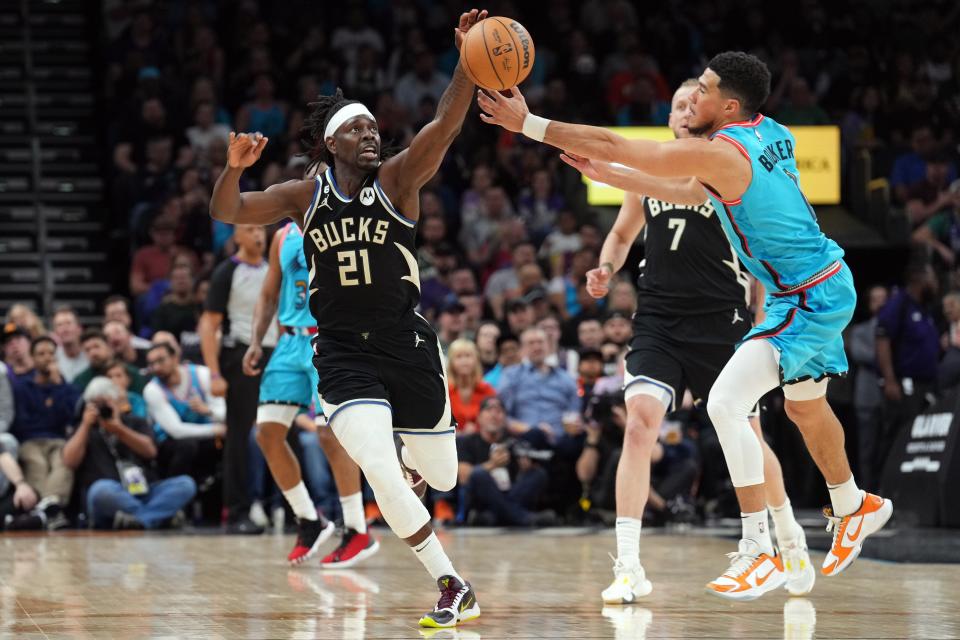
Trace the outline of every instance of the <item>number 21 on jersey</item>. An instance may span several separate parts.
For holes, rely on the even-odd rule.
[[[357,250],[339,251],[337,255],[339,266],[340,282],[342,286],[357,286],[361,284],[368,285],[372,283],[369,262],[368,249]]]

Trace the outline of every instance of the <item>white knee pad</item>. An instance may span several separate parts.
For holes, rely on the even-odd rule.
[[[723,450],[732,482],[735,487],[749,486],[763,483],[763,454],[760,442],[750,426],[748,419],[760,397],[779,384],[779,374],[775,349],[765,340],[749,341],[740,347],[721,372],[709,394],[707,410]]]
[[[456,486],[458,473],[458,463],[455,433],[427,433],[418,435],[404,434],[400,435],[406,447],[407,452],[415,469],[431,487],[439,491],[450,491]]]
[[[430,515],[407,483],[400,468],[393,439],[392,420],[390,408],[382,403],[366,403],[359,401],[347,406],[342,406],[330,423],[335,435],[345,450],[360,467],[374,492],[377,504],[388,525],[401,538],[409,538],[430,521]]]
[[[707,410],[722,448],[732,482],[735,487],[749,486],[763,483],[763,454],[761,445],[748,420],[749,407],[745,409],[736,406],[736,402],[725,396],[711,392],[707,405]]]
[[[811,379],[792,384],[787,384],[783,386],[783,392],[786,399],[793,401],[807,401],[817,399],[826,395],[829,378],[825,378],[817,382]]]

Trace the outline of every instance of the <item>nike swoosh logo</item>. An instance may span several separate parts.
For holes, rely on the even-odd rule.
[[[777,569],[773,568],[763,577],[757,576],[756,585],[757,587],[762,586],[775,571]]]
[[[863,525],[864,520],[865,519],[861,517],[856,530],[852,535],[849,531],[846,535],[847,540],[851,542],[856,542],[857,537],[858,537]]]

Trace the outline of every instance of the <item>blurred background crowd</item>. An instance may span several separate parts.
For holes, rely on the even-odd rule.
[[[197,0],[141,2],[104,0],[101,32],[103,132],[109,154],[109,225],[120,249],[113,254],[114,295],[102,302],[102,319],[84,324],[69,307],[41,319],[25,305],[11,308],[5,320],[0,400],[0,514],[8,528],[95,526],[123,528],[252,521],[242,532],[285,523],[283,500],[273,486],[249,425],[244,456],[223,455],[230,406],[223,397],[217,352],[201,348],[203,341],[244,340],[221,324],[226,312],[217,265],[263,260],[272,233],[245,235],[208,217],[210,191],[225,163],[229,131],[260,131],[271,139],[261,160],[243,175],[243,189],[259,189],[304,175],[299,132],[312,99],[340,88],[375,112],[384,144],[402,147],[432,116],[458,59],[450,29],[463,7],[461,1],[375,0],[329,3]],[[619,0],[555,1],[536,10],[531,3],[492,2],[491,14],[517,17],[535,37],[536,63],[523,91],[533,110],[548,118],[605,125],[665,125],[673,91],[685,78],[698,75],[711,54],[728,49],[749,50],[765,60],[773,72],[773,93],[763,111],[785,124],[840,126],[844,203],[851,187],[853,158],[869,158],[868,180],[886,181],[892,210],[906,221],[907,236],[886,240],[895,266],[877,270],[867,260],[853,264],[863,304],[848,334],[851,377],[831,384],[830,398],[847,431],[847,446],[862,486],[876,490],[899,429],[960,379],[960,182],[957,178],[960,113],[960,44],[954,36],[960,5],[950,2],[854,1],[838,12],[824,0],[802,0],[787,24],[761,3],[667,2],[649,5]],[[621,364],[630,335],[641,243],[606,299],[595,300],[585,292],[585,272],[594,267],[613,212],[589,207],[580,175],[561,164],[554,149],[482,124],[473,109],[437,175],[422,192],[418,241],[423,313],[437,328],[448,362],[451,396],[460,431],[460,484],[454,492],[427,496],[438,523],[528,525],[612,521],[615,473],[625,422]],[[650,522],[694,522],[737,513],[718,442],[703,410],[689,399],[665,420],[654,459]],[[826,498],[815,470],[775,391],[765,401],[764,430],[781,459],[793,504],[814,508]],[[328,516],[336,517],[337,495],[309,420],[290,431],[313,498]],[[116,512],[141,480],[154,510],[140,519],[98,517]]]

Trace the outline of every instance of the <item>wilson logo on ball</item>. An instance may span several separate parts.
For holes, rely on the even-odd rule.
[[[531,41],[524,27],[515,21],[511,21],[510,26],[516,33],[523,50],[523,58],[522,69],[528,69],[531,62]]]

